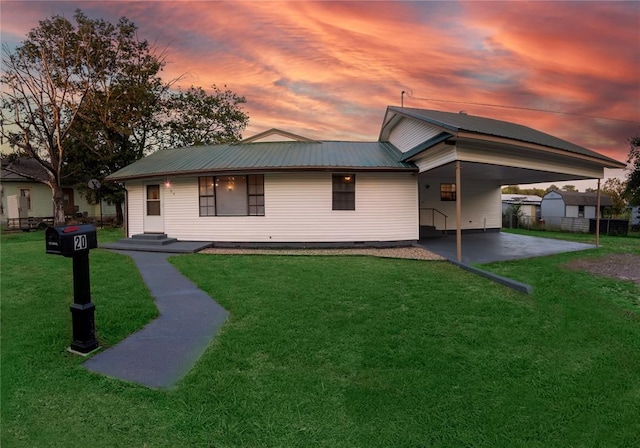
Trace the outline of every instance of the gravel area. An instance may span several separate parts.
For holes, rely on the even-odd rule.
[[[444,258],[438,255],[419,247],[401,247],[397,248],[352,248],[330,249],[243,249],[221,248],[210,248],[202,250],[200,253],[229,255],[240,254],[288,255],[366,255],[380,257],[425,260],[444,260]]]
[[[585,258],[573,260],[565,265],[570,269],[583,270],[596,275],[611,277],[634,282],[640,285],[640,255],[628,254],[613,254],[598,258]]]

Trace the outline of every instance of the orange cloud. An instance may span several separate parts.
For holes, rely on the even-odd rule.
[[[89,16],[114,21],[124,15],[139,25],[139,36],[169,48],[168,63],[163,74],[168,80],[181,77],[180,86],[222,84],[248,99],[246,108],[251,118],[247,136],[274,126],[315,138],[375,140],[387,104],[400,105],[400,91],[407,91],[404,100],[407,106],[456,111],[463,109],[470,113],[522,123],[623,160],[627,157],[626,138],[640,133],[640,86],[638,71],[640,64],[640,41],[637,31],[640,12],[634,2],[335,2],[315,1],[293,2],[229,2],[207,1],[185,2],[3,2],[2,37],[15,39],[37,25],[37,20],[62,12],[70,17],[78,6]],[[568,113],[609,117],[627,121],[598,120],[582,116],[476,106],[433,99],[554,110]]]

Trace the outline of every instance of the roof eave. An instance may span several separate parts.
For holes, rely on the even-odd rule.
[[[240,168],[222,168],[182,171],[136,174],[125,176],[107,176],[104,181],[113,182],[122,182],[136,180],[151,179],[165,177],[174,177],[199,176],[209,174],[224,174],[253,173],[270,173],[283,172],[306,171],[329,172],[411,172],[419,172],[418,168],[407,163],[405,167],[364,167],[342,166],[320,166],[298,167],[262,167]]]

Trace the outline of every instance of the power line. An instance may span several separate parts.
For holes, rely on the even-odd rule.
[[[549,113],[568,115],[591,118],[607,120],[630,123],[640,124],[640,121],[613,118],[590,115],[568,112],[556,111],[541,109],[526,107],[509,106],[484,103],[461,101],[417,97],[413,96],[412,92],[408,90],[407,94],[411,99],[439,102],[460,104],[481,106],[499,108],[512,109],[530,111]]]

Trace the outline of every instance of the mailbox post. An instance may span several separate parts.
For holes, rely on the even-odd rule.
[[[95,225],[74,225],[72,226],[61,226],[47,228],[45,236],[46,242],[46,253],[71,257],[73,261],[73,273],[74,303],[69,307],[72,315],[73,338],[70,349],[83,354],[89,353],[98,347],[98,343],[95,337],[95,322],[94,318],[95,306],[91,301],[89,262],[89,250],[97,248],[97,237]]]

